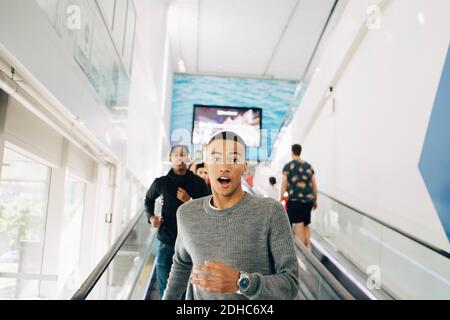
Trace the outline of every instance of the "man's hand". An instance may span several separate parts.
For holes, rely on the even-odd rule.
[[[177,191],[177,198],[181,201],[185,203],[186,202],[187,202],[192,199],[191,198],[187,192],[183,189],[180,186]]]
[[[192,284],[197,285],[203,290],[207,292],[223,294],[235,294],[238,290],[237,282],[240,276],[240,272],[236,270],[232,267],[226,264],[218,262],[210,262],[208,261],[203,264],[198,265],[194,265],[194,271],[192,274]]]
[[[313,209],[316,210],[317,208],[317,201],[318,200],[314,201]]]
[[[151,216],[149,220],[151,224],[154,228],[159,229],[164,220],[162,217],[156,216]]]

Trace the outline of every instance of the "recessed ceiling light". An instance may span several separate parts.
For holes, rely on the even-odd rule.
[[[423,13],[421,12],[419,12],[418,15],[418,20],[420,25],[424,26],[425,24],[425,17]]]
[[[181,58],[178,63],[178,68],[179,72],[184,73],[186,72],[186,67],[184,62]]]
[[[387,32],[387,37],[389,41],[392,41],[393,40],[393,36],[391,32]]]

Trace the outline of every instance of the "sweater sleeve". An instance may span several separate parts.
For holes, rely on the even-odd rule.
[[[293,299],[297,296],[299,287],[298,280],[299,272],[297,259],[294,246],[294,242],[287,214],[281,204],[276,203],[273,210],[273,213],[269,219],[269,234],[268,236],[269,246],[274,263],[274,269],[275,273],[272,275],[263,275],[259,273],[254,273],[250,274],[251,286],[243,293],[246,297],[252,300],[289,300]]]
[[[179,300],[183,299],[182,295],[186,292],[188,285],[190,276],[192,269],[193,264],[191,258],[184,245],[183,236],[184,231],[179,216],[180,212],[180,208],[177,213],[177,221],[178,233],[175,245],[175,250],[173,258],[173,262],[170,273],[166,289],[164,293],[163,300]]]

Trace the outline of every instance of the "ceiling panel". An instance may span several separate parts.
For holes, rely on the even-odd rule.
[[[283,5],[280,5],[280,0],[247,0],[209,1],[201,1],[200,19],[199,72],[218,72],[221,65],[226,72],[235,73],[261,75],[264,71],[291,12],[297,0],[282,0]]]
[[[180,59],[184,61],[187,69],[186,71],[190,73],[196,73],[197,41],[197,7],[198,0],[184,0],[182,1],[178,1],[173,4],[169,11],[169,30],[171,45],[171,52],[174,70],[178,70],[177,64]]]
[[[170,12],[169,23],[172,57],[174,68],[178,70],[177,64],[180,59],[184,60],[188,74],[217,74],[233,76],[258,77],[299,80],[308,62],[335,0],[174,0]]]
[[[301,0],[291,22],[282,39],[274,57],[268,69],[268,73],[273,75],[277,78],[296,79],[300,79],[305,70],[328,17],[334,4],[335,0]]]

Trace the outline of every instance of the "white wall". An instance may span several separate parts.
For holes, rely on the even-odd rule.
[[[270,185],[268,181],[271,176],[275,177],[277,180],[277,185],[279,189],[281,188],[282,176],[282,169],[285,164],[291,160],[291,145],[293,144],[292,135],[292,125],[290,125],[281,132],[277,144],[273,146],[273,156],[272,160],[270,164],[265,164],[263,163],[257,166],[256,168],[254,180],[254,185],[262,189],[266,192],[268,192]]]
[[[0,49],[10,57],[14,57],[14,65],[19,72],[42,93],[54,99],[73,116],[79,118],[100,142],[112,150],[119,160],[126,166],[128,161],[130,169],[145,185],[154,177],[155,172],[147,168],[157,168],[157,163],[160,159],[159,148],[155,148],[159,143],[159,136],[167,129],[161,126],[169,115],[163,115],[161,112],[164,99],[163,84],[169,70],[165,66],[166,17],[169,1],[161,0],[154,1],[136,0],[137,19],[136,46],[131,88],[128,126],[123,129],[111,123],[111,115],[97,97],[91,85],[76,63],[36,2],[27,0],[2,1],[0,13]]]
[[[168,155],[170,150],[170,133],[171,119],[172,105],[173,83],[173,73],[174,73],[171,61],[172,49],[170,43],[169,35],[167,34],[165,42],[166,46],[165,59],[165,71],[164,69],[165,78],[163,84],[163,108],[164,126],[165,130],[160,134],[164,134],[164,138],[160,140],[161,146],[161,153],[163,160],[168,159]]]
[[[93,88],[65,47],[63,43],[36,2],[27,0],[2,1],[0,13],[0,48],[4,50],[15,59],[14,66],[30,83],[33,79],[39,84],[41,93],[53,97],[74,116],[80,118],[98,139],[114,151],[121,159],[125,159],[125,145],[119,133],[110,121],[110,116],[106,108],[101,106],[96,100]],[[107,134],[110,138],[108,144]]]
[[[166,32],[166,19],[169,0],[134,0],[137,13],[137,24],[133,70],[131,85],[128,123],[118,125],[111,122],[111,115],[107,109],[100,101],[91,85],[72,57],[40,8],[34,0],[6,0],[0,2],[0,57],[13,65],[27,84],[64,113],[71,122],[77,116],[85,126],[100,142],[115,155],[117,171],[116,180],[112,179],[104,166],[98,166],[98,185],[88,194],[89,212],[85,212],[82,248],[89,248],[94,242],[96,247],[85,251],[82,260],[83,276],[87,275],[97,263],[121,231],[122,214],[125,206],[129,203],[130,195],[125,193],[125,171],[130,171],[147,188],[152,180],[162,172],[161,151],[167,149],[169,132],[172,71],[168,57],[169,50]],[[104,223],[105,214],[114,211],[112,226]],[[26,121],[17,120],[24,133],[28,132]],[[56,189],[52,196],[61,198],[64,193]],[[48,235],[48,239],[56,239],[60,236],[56,233]],[[35,136],[25,141],[29,144],[40,137]],[[55,170],[59,170],[60,160],[55,159]],[[56,216],[50,215],[55,224],[59,223]],[[53,149],[47,147],[46,154]],[[111,200],[111,192],[115,198]]]
[[[170,118],[170,109],[167,113],[167,95],[171,95],[171,86],[165,85],[167,80],[171,85],[171,74],[170,61],[165,58],[168,50],[166,37],[168,1],[157,1],[137,0],[135,3],[138,15],[135,54],[133,71],[128,128],[128,167],[145,185],[149,185],[155,176],[159,175],[162,169],[161,162],[161,146],[169,143],[168,138]]]
[[[450,251],[450,245],[418,169],[419,160],[428,124],[450,39],[450,2],[446,0],[402,0],[382,1],[350,0],[342,18],[334,32],[292,123],[292,139],[283,143],[302,143],[304,148],[303,157],[315,167],[319,189],[348,204],[444,250]],[[378,31],[367,29],[367,8],[374,3],[382,3],[381,27]],[[325,99],[325,92],[330,85],[334,86],[334,95]],[[333,101],[336,109],[333,113]]]

